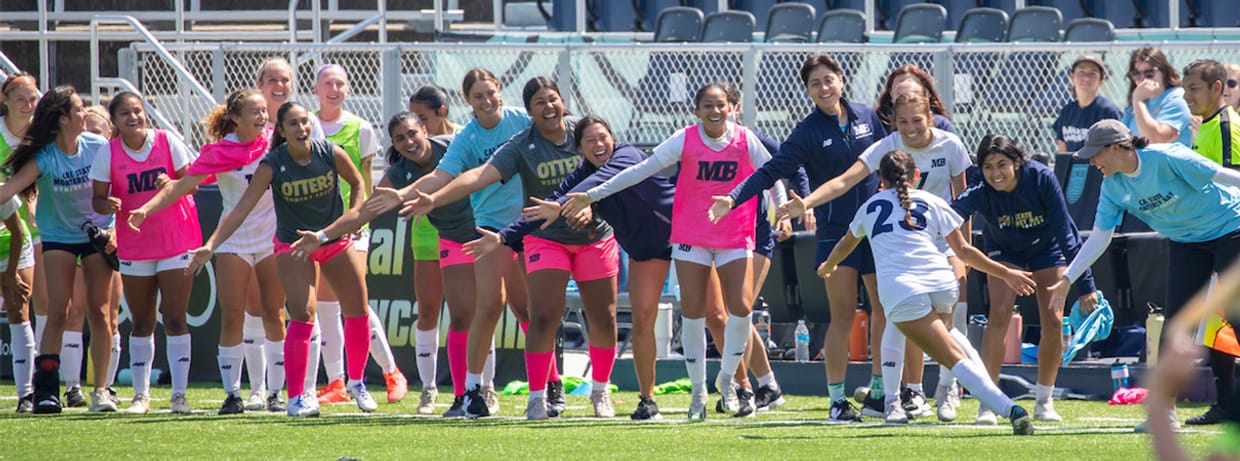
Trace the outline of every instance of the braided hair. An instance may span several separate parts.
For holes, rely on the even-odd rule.
[[[895,188],[902,208],[906,210],[905,223],[911,226],[917,226],[911,212],[914,205],[909,193],[916,173],[915,163],[911,155],[901,150],[893,150],[884,155],[880,162],[879,169],[879,176],[886,186]]]

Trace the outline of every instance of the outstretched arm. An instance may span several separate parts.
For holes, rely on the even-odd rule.
[[[225,215],[216,229],[208,239],[203,246],[189,251],[193,259],[185,271],[190,274],[197,274],[205,265],[214,253],[216,248],[228,239],[244,221],[270,186],[273,176],[273,171],[269,164],[263,163],[258,167],[245,191],[234,208]]]

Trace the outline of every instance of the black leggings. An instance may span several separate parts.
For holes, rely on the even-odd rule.
[[[1182,243],[1171,241],[1169,251],[1169,267],[1167,279],[1167,301],[1166,312],[1167,318],[1171,318],[1199,291],[1208,285],[1212,273],[1222,273],[1240,257],[1240,231],[1236,231],[1213,240],[1195,243]],[[1209,357],[1214,378],[1219,405],[1232,411],[1237,402],[1235,391],[1235,358],[1226,353],[1210,349]],[[1240,320],[1232,310],[1226,311],[1228,322],[1234,325],[1240,324]],[[1164,334],[1169,323],[1164,323]]]

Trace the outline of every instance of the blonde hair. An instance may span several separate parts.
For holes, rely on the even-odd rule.
[[[274,56],[265,59],[256,70],[256,77],[255,84],[261,86],[263,78],[268,69],[273,65],[282,65],[290,69],[290,74],[292,71],[292,67],[284,57]]]
[[[111,120],[110,115],[105,107],[101,105],[93,105],[86,108],[86,117],[90,117],[93,116],[102,119],[106,127],[107,132],[106,137],[110,138],[115,136],[117,133],[116,129]]]

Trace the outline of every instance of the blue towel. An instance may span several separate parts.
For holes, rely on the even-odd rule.
[[[1097,294],[1098,302],[1096,308],[1087,317],[1081,314],[1079,300],[1073,304],[1068,318],[1073,334],[1071,342],[1063,353],[1062,357],[1063,365],[1069,365],[1077,354],[1091,342],[1103,340],[1110,336],[1111,331],[1114,321],[1114,312],[1100,290]]]

